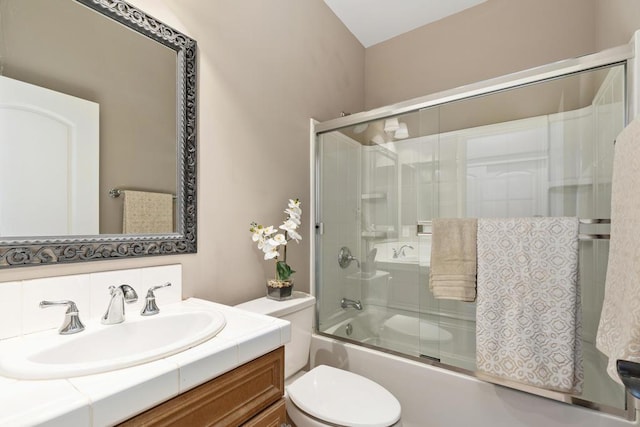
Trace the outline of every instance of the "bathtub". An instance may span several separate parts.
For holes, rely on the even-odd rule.
[[[365,305],[365,309],[345,319],[341,319],[331,326],[320,330],[325,334],[385,351],[392,351],[411,357],[434,361],[471,370],[475,370],[475,323],[468,320],[443,317],[432,314],[419,314],[412,311],[372,305]]]
[[[403,406],[403,425],[456,426],[460,425],[489,426],[543,426],[547,427],[572,425],[589,426],[619,426],[640,425],[623,420],[628,414],[621,409],[614,409],[624,398],[624,389],[602,374],[605,370],[606,360],[591,343],[583,342],[585,380],[582,398],[600,403],[618,417],[554,401],[562,399],[553,392],[547,394],[548,399],[479,380],[475,376],[475,322],[427,314],[419,315],[415,312],[370,305],[361,311],[349,310],[328,327],[322,327],[312,338],[311,365],[326,364],[364,375],[378,382],[394,393]],[[467,410],[468,400],[473,400],[472,407],[479,411],[478,418]],[[436,419],[424,418],[432,412],[437,414]],[[447,407],[451,408],[451,413],[442,412]],[[532,417],[530,421],[526,419],[527,414]],[[573,401],[580,404],[581,398]],[[547,412],[533,414],[539,410]]]

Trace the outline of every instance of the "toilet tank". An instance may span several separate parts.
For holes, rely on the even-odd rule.
[[[291,322],[291,339],[285,346],[285,378],[288,378],[305,367],[307,363],[309,355],[312,330],[315,299],[314,297],[302,292],[292,292],[292,298],[282,301],[272,300],[265,297],[260,298],[237,305],[236,307],[248,311],[280,318]]]

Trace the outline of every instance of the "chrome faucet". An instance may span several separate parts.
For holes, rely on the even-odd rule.
[[[341,308],[345,309],[349,307],[350,307],[354,308],[358,310],[362,310],[363,306],[360,300],[353,300],[345,298],[342,298],[341,303]]]
[[[126,284],[123,284],[117,287],[113,286],[109,287],[111,298],[107,309],[100,322],[107,325],[120,323],[124,321],[125,317],[125,312],[124,303],[133,303],[137,301],[138,296],[134,289],[130,286]]]
[[[394,247],[393,252],[393,258],[396,259],[399,257],[404,257],[405,255],[404,250],[406,249],[404,248],[414,249],[413,246],[409,245],[403,245],[398,249],[396,250]]]
[[[345,269],[350,265],[352,261],[356,262],[357,267],[360,268],[360,262],[357,258],[353,256],[349,248],[347,247],[341,247],[338,258],[338,262],[341,268]]]
[[[57,301],[46,301],[46,300],[39,303],[40,308],[45,308],[53,306],[64,305],[68,306],[65,314],[65,318],[63,323],[59,329],[59,334],[65,335],[77,333],[83,331],[85,328],[79,317],[79,312],[75,303],[69,300]]]

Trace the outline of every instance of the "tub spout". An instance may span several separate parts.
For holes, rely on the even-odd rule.
[[[358,310],[362,310],[363,306],[360,300],[351,300],[346,298],[342,298],[341,303],[341,307],[344,309],[351,307],[354,308]]]

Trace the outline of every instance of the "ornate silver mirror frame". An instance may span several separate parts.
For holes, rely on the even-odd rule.
[[[177,52],[177,172],[176,215],[177,233],[164,235],[121,235],[85,236],[74,238],[49,238],[33,240],[0,240],[0,268],[20,266],[41,265],[127,258],[144,256],[185,254],[197,252],[196,168],[197,164],[196,123],[197,98],[196,93],[196,41],[151,17],[135,7],[121,0],[74,0]]]

